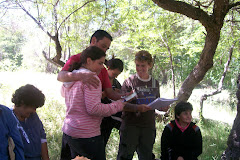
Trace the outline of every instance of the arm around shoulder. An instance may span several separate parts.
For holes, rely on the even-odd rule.
[[[67,71],[60,71],[58,74],[57,80],[61,82],[69,82],[74,81],[78,78],[75,77],[77,77],[75,73]],[[80,75],[82,74],[78,74]],[[80,77],[82,76],[78,76]]]
[[[65,82],[80,81],[85,84],[89,87],[94,86],[92,87],[97,88],[99,84],[99,80],[95,77],[96,75],[96,73],[94,72],[74,72],[64,71],[60,71],[58,74],[57,80],[61,82]]]

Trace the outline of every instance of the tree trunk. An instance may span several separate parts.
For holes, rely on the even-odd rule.
[[[206,73],[213,65],[213,59],[219,40],[220,36],[220,32],[224,22],[224,19],[230,8],[228,0],[215,0],[213,8],[212,15],[208,15],[208,13],[204,11],[199,7],[194,7],[194,6],[184,2],[172,0],[153,0],[158,6],[169,11],[179,13],[184,15],[195,20],[198,20],[205,28],[207,33],[206,35],[204,48],[203,48],[198,64],[194,67],[192,71],[185,80],[182,85],[178,94],[178,99],[181,101],[187,101],[192,93],[192,92],[195,87],[204,77]]]
[[[212,29],[212,31],[209,31],[206,36],[205,45],[200,57],[200,59],[198,63],[194,68],[192,71],[184,81],[179,91],[178,95],[178,99],[180,100],[187,101],[188,99],[191,95],[193,90],[196,86],[204,77],[207,72],[213,65],[213,59],[218,43],[220,36],[220,31],[217,27],[216,29]]]
[[[58,33],[56,33],[54,37],[53,38],[53,39],[55,43],[56,55],[52,60],[56,63],[63,67],[65,63],[60,60],[60,59],[62,55],[62,49],[59,39]]]
[[[166,69],[162,69],[161,71],[162,77],[162,84],[167,84],[168,80],[168,76],[166,72]]]
[[[238,100],[237,107],[237,114],[235,119],[230,133],[228,138],[227,145],[228,146],[226,150],[224,152],[221,158],[223,160],[239,160],[240,156],[240,84],[239,86],[240,80],[240,75],[239,73],[238,80],[238,91],[237,89],[236,95]]]

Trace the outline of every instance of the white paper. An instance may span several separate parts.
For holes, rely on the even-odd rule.
[[[137,96],[136,92],[133,92],[131,95],[124,97],[125,101],[128,101]]]
[[[173,102],[179,100],[177,98],[173,99],[159,98],[156,99],[152,102],[147,105],[149,106],[153,109],[156,109],[161,110],[162,107],[166,107],[173,103]]]

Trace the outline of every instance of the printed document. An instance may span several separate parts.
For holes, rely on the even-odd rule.
[[[156,109],[161,110],[162,107],[166,107],[173,103],[174,102],[178,100],[177,98],[173,99],[159,98],[156,99],[152,102],[147,105],[149,106],[153,109]]]

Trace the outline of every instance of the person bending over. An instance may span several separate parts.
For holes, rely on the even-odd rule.
[[[12,97],[12,101],[14,104],[13,110],[12,110],[14,115],[17,122],[18,128],[20,132],[24,146],[24,152],[25,160],[49,160],[47,143],[46,134],[43,125],[36,112],[36,109],[43,106],[45,101],[45,96],[39,89],[32,85],[28,84],[24,86],[23,86],[16,90]]]
[[[119,59],[112,59],[108,61],[107,60],[106,64],[109,78],[112,85],[113,90],[118,91],[116,92],[121,92],[121,85],[117,79],[116,79],[119,74],[123,71],[123,62]],[[101,133],[104,139],[104,143],[105,147],[111,134],[112,129],[115,128],[118,130],[119,130],[121,123],[121,118],[122,112],[119,112],[114,115],[108,117],[104,117],[101,124]],[[111,103],[112,101],[112,100],[105,96],[104,91],[103,92],[102,103],[107,104]]]

